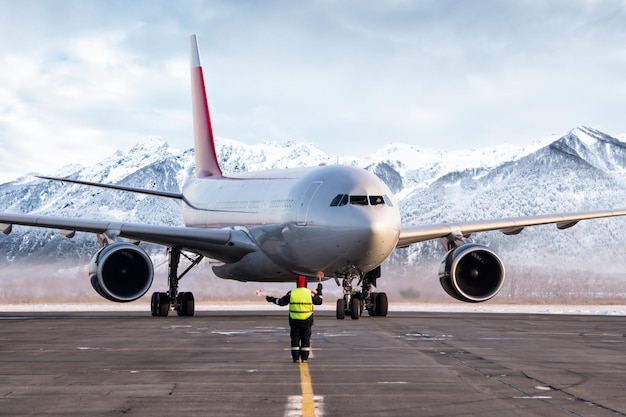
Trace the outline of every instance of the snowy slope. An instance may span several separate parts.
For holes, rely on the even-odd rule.
[[[224,173],[336,163],[363,167],[372,171],[388,184],[399,200],[404,224],[423,224],[608,208],[626,207],[626,144],[617,138],[591,128],[579,127],[564,134],[539,139],[524,147],[503,146],[447,152],[398,143],[388,144],[362,160],[325,153],[310,144],[295,142],[249,145],[230,139],[218,138],[216,145]],[[595,271],[604,275],[621,273],[626,267],[620,235],[626,218],[584,222],[566,231],[557,232],[554,227],[529,228],[518,236],[505,236],[496,232],[472,236],[477,242],[489,245],[501,255],[510,272],[548,267],[558,271]],[[0,211],[115,220],[181,226],[180,208],[177,201],[41,180],[28,175],[0,186]],[[193,174],[193,151],[173,151],[163,139],[150,138],[125,151],[119,151],[93,166],[70,165],[57,172],[42,174],[145,188],[179,191],[187,178]],[[95,237],[81,233],[71,240],[63,238],[53,231],[16,227],[11,235],[0,237],[0,264],[14,263],[16,259],[68,260],[74,264],[77,257],[83,261],[97,250]],[[423,271],[429,275],[428,279],[436,278],[436,264],[443,254],[437,242],[428,242],[394,252],[385,268],[396,270],[405,278],[405,296],[411,297]]]

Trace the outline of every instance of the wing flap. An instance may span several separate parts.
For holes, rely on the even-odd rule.
[[[12,224],[4,224],[0,223],[0,230],[3,234],[8,235],[12,232]]]
[[[3,230],[10,229],[12,225],[19,225],[55,229],[59,230],[63,234],[73,235],[73,232],[85,232],[117,238],[148,242],[170,247],[175,246],[194,252],[202,254],[210,258],[226,262],[233,262],[240,259],[246,254],[257,250],[257,246],[243,230],[221,229],[210,229],[162,226],[104,221],[75,219],[17,214],[4,214],[0,215],[0,224],[4,225]]]
[[[623,216],[626,216],[626,209],[621,209],[617,210],[594,211],[566,214],[534,216],[514,218],[489,220],[472,222],[448,223],[433,225],[402,228],[396,248],[405,247],[412,244],[434,239],[441,238],[454,234],[459,235],[468,236],[474,233],[490,231],[500,231],[505,234],[519,234],[525,227],[555,224],[559,230],[571,227],[580,221],[594,219]]]

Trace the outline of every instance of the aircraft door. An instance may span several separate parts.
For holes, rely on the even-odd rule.
[[[307,225],[307,217],[310,206],[313,199],[317,191],[321,185],[323,181],[317,181],[310,183],[305,192],[298,208],[297,215],[297,225],[302,226]]]

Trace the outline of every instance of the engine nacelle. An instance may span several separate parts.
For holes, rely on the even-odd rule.
[[[449,295],[458,300],[468,302],[481,302],[489,300],[499,292],[504,282],[505,276],[504,266],[499,257],[487,247],[476,244],[465,244],[448,252],[440,265],[439,276],[442,287]]]
[[[120,242],[111,244],[101,249],[93,256],[89,269],[91,284],[98,294],[111,301],[118,302],[128,302],[136,300],[145,294],[151,286],[153,279],[153,265],[150,258],[143,249],[133,244]]]

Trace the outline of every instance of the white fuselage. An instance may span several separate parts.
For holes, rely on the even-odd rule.
[[[361,169],[342,166],[322,166],[320,167],[258,172],[224,177],[193,178],[184,188],[183,218],[187,227],[206,228],[242,228],[257,247],[258,251],[245,257],[237,263],[215,268],[217,274],[225,278],[251,280],[292,281],[294,273],[314,275],[320,270],[327,276],[343,274],[350,269],[363,273],[370,271],[382,263],[396,246],[400,230],[400,217],[398,205],[388,187],[372,173]]]

